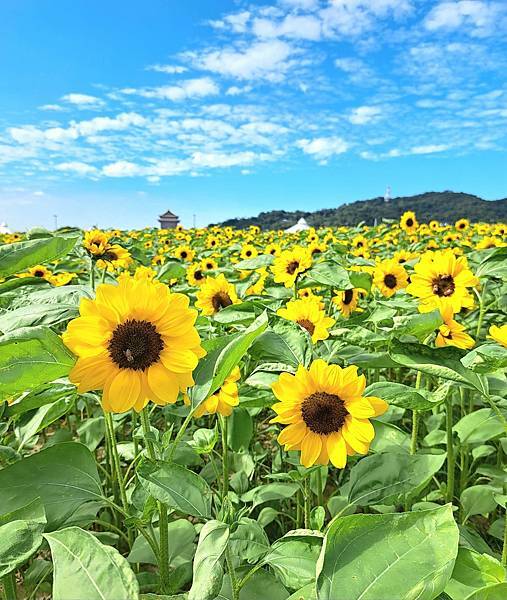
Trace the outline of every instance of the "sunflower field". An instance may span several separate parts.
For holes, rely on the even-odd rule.
[[[507,228],[505,224],[419,223],[413,211],[373,227],[311,229],[298,233],[223,228],[119,231],[60,229],[52,233],[42,229],[0,236],[0,590],[6,600],[505,600],[507,596],[507,378]]]

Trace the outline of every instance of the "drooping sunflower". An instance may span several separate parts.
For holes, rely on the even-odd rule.
[[[217,392],[207,399],[198,407],[193,416],[197,418],[205,414],[213,414],[218,413],[224,416],[231,416],[233,408],[239,404],[239,395],[237,383],[241,376],[239,367],[235,366],[231,372]]]
[[[492,325],[489,330],[489,335],[488,337],[492,339],[507,349],[507,324],[500,326]]]
[[[375,433],[369,418],[383,414],[388,407],[385,401],[376,397],[363,397],[366,382],[364,375],[358,375],[356,365],[345,368],[317,359],[313,362],[308,370],[300,364],[295,375],[283,372],[276,383],[271,385],[278,402],[272,406],[277,416],[270,421],[287,425],[278,436],[278,442],[284,446],[286,450],[301,450],[301,464],[307,468],[317,463],[325,465],[330,461],[336,468],[345,468],[347,455],[360,454],[367,454]]]
[[[105,252],[100,255],[96,255],[95,258],[97,259],[96,264],[99,269],[107,269],[108,272],[113,272],[117,269],[122,268],[128,268],[132,261],[130,254],[126,249],[117,244],[107,245]]]
[[[329,338],[329,328],[333,326],[335,322],[334,318],[327,316],[321,305],[320,299],[316,297],[308,297],[289,301],[285,307],[278,310],[277,314],[284,318],[295,322],[308,331],[313,343],[322,340]]]
[[[361,310],[358,306],[359,295],[362,290],[356,289],[347,289],[347,290],[335,292],[335,295],[332,300],[334,304],[338,307],[343,316],[349,317],[352,312]]]
[[[462,307],[473,308],[473,298],[468,289],[478,285],[479,281],[469,269],[466,257],[456,257],[452,250],[447,250],[433,252],[429,251],[422,255],[421,259],[414,267],[415,272],[411,277],[411,283],[406,287],[407,292],[420,299],[420,303],[428,309],[439,308],[442,301],[451,305],[454,313],[459,312]]]
[[[385,298],[386,297],[392,297],[398,290],[406,288],[408,281],[408,277],[404,267],[399,264],[398,260],[393,258],[379,262],[376,267],[374,273],[373,282]]]
[[[312,263],[312,258],[307,249],[300,246],[297,246],[290,250],[284,250],[276,257],[271,269],[274,275],[274,281],[277,283],[282,283],[288,288],[293,287],[297,277],[311,267]]]
[[[195,251],[191,247],[187,245],[183,245],[176,248],[174,252],[175,256],[179,259],[186,262],[190,262],[194,259]]]
[[[435,347],[454,346],[463,349],[468,349],[473,347],[475,343],[474,339],[465,332],[466,328],[455,320],[453,318],[453,313],[452,308],[449,304],[441,303],[440,308],[441,315],[444,323],[439,327],[435,341]]]
[[[85,232],[84,236],[83,245],[90,254],[95,256],[99,256],[105,253],[108,246],[112,234],[96,229]]]
[[[223,273],[215,278],[207,277],[197,293],[197,300],[195,304],[197,308],[201,309],[204,315],[212,315],[226,307],[239,302],[234,285],[228,282]]]
[[[165,285],[147,280],[137,280],[132,277],[123,277],[117,285],[103,284],[98,286],[95,300],[83,298],[80,304],[80,316],[69,323],[63,337],[64,343],[79,357],[69,376],[70,381],[77,385],[80,393],[93,390],[103,390],[102,403],[104,410],[119,413],[134,409],[139,412],[150,400],[160,405],[175,402],[180,391],[184,391],[193,384],[192,372],[205,352],[200,345],[200,337],[194,325],[198,311],[189,308],[189,298],[183,294],[171,293]]]
[[[407,211],[400,217],[400,226],[405,232],[409,234],[413,234],[417,231],[418,225],[415,213],[412,211]]]

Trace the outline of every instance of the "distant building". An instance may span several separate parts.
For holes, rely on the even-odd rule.
[[[1,222],[3,223],[0,223],[0,234],[8,234],[12,233],[5,222]]]
[[[176,228],[179,223],[179,217],[174,214],[168,210],[163,214],[159,216],[160,229],[167,229]]]

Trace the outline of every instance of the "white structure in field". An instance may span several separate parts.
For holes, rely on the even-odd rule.
[[[387,186],[384,197],[384,200],[387,204],[392,199],[391,192],[391,186]]]
[[[301,231],[308,230],[310,227],[304,218],[300,218],[296,224],[289,228],[285,230],[285,232],[290,233],[296,233]]]
[[[12,233],[5,222],[1,222],[3,223],[0,223],[0,234],[10,234]]]

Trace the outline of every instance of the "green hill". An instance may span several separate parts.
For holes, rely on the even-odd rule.
[[[316,227],[325,226],[354,226],[361,222],[372,226],[376,218],[379,223],[382,219],[397,219],[407,210],[414,210],[420,223],[424,223],[434,219],[442,223],[453,223],[464,216],[473,222],[507,222],[507,198],[499,200],[486,200],[471,194],[447,191],[443,192],[429,192],[422,194],[404,197],[397,197],[386,203],[382,197],[348,203],[335,208],[317,210],[313,212],[276,210],[262,213],[255,217],[230,219],[218,225],[243,229],[255,224],[266,230],[285,229],[296,223],[299,218],[304,217],[309,224]]]

